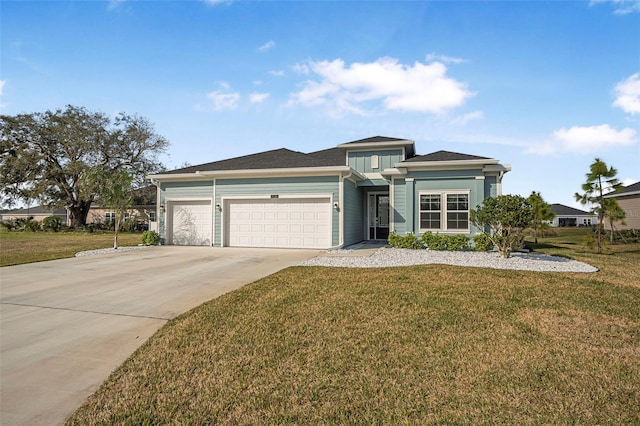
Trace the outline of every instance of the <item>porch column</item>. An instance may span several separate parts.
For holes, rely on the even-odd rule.
[[[404,232],[411,232],[415,234],[415,187],[414,178],[405,178],[406,186],[406,220],[407,226]]]

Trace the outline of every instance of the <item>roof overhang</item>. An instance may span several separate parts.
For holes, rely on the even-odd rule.
[[[392,140],[394,141],[374,142],[369,142],[345,143],[337,145],[338,148],[343,148],[349,150],[358,150],[362,148],[370,148],[379,149],[401,147],[414,146],[414,141],[410,140]]]
[[[246,178],[269,177],[286,177],[309,176],[327,176],[338,175],[342,176],[347,175],[358,180],[362,180],[366,179],[363,175],[347,166],[330,166],[326,167],[310,167],[288,168],[264,169],[230,170],[206,171],[197,171],[193,173],[159,174],[149,175],[145,178],[153,182],[164,181],[199,181],[210,180],[214,178]]]
[[[636,191],[622,192],[612,192],[603,196],[603,198],[614,198],[623,197],[627,196],[640,195],[640,190]]]

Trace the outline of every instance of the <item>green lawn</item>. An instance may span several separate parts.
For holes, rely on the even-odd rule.
[[[593,264],[602,271],[594,274],[525,272],[431,265],[367,270],[294,266],[209,302],[169,322],[112,374],[100,389],[68,420],[68,424],[513,424],[640,424],[640,245],[615,246],[615,255],[582,254],[576,244],[556,244],[546,250]]]
[[[14,265],[49,260],[72,257],[78,252],[88,250],[113,247],[113,233],[62,232],[58,233],[48,232],[14,232],[0,231],[0,266]],[[129,246],[141,243],[141,234],[129,234],[121,233],[118,238],[118,246]]]

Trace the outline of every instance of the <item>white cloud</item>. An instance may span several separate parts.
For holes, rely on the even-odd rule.
[[[319,77],[319,81],[309,80],[304,83],[303,89],[290,95],[290,105],[300,104],[307,106],[326,105],[332,113],[364,112],[360,105],[378,100],[386,110],[435,113],[442,113],[463,104],[466,99],[474,94],[468,91],[466,84],[446,76],[447,67],[438,61],[427,65],[416,61],[413,66],[401,64],[395,58],[381,58],[371,63],[354,63],[348,66],[340,58],[330,61],[310,62],[306,65],[312,73]]]
[[[618,83],[615,88],[616,94],[616,99],[613,104],[614,107],[620,108],[627,113],[632,114],[640,113],[640,72],[632,75],[625,80]]]
[[[296,64],[292,67],[293,71],[299,74],[301,74],[308,75],[310,72],[309,66],[307,64],[301,63],[297,63],[299,64]]]
[[[281,77],[285,75],[284,71],[282,70],[271,70],[273,71],[269,71],[269,74],[273,75],[271,76]]]
[[[0,80],[0,96],[4,95],[3,94],[3,89],[6,83],[6,80]]]
[[[484,118],[484,113],[481,111],[474,111],[472,112],[471,112],[455,118],[451,120],[451,124],[458,125],[465,125],[470,121],[475,120],[479,120]]]
[[[546,155],[561,152],[565,152],[579,154],[589,154],[613,148],[635,145],[638,141],[637,131],[631,128],[626,128],[619,130],[612,128],[607,124],[597,126],[591,126],[587,127],[575,126],[568,129],[562,128],[558,130],[554,131],[552,139],[548,141],[529,148],[526,152],[542,155]]]
[[[608,3],[612,6],[614,10],[614,14],[621,15],[625,15],[630,14],[636,12],[640,12],[640,0],[590,0],[590,6],[594,6],[599,4]]]
[[[458,64],[463,63],[468,61],[462,58],[452,57],[444,55],[434,54],[436,53],[430,53],[425,58],[426,62],[433,62],[438,61],[438,62]]]
[[[220,91],[214,91],[207,94],[207,98],[208,98],[213,102],[215,111],[236,109],[237,108],[240,97],[239,93],[227,93]]]
[[[268,98],[270,94],[268,93],[251,93],[250,96],[250,102],[253,103],[261,103]]]
[[[262,52],[266,52],[270,50],[275,47],[276,43],[272,40],[270,40],[258,48],[259,51]]]

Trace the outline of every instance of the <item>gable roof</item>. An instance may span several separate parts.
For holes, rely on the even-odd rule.
[[[560,216],[569,216],[573,215],[580,216],[593,216],[593,214],[582,210],[564,205],[557,203],[550,205],[550,209],[555,215]]]
[[[391,142],[407,141],[409,140],[405,139],[391,137],[379,136],[376,136],[344,143],[340,145],[364,144],[377,143]]]
[[[640,181],[633,184],[627,186],[618,191],[605,195],[604,198],[615,198],[620,196],[624,196],[640,194]]]
[[[423,155],[419,155],[406,160],[403,162],[423,162],[446,161],[454,161],[477,160],[490,160],[491,158],[453,152],[441,150],[429,154]]]

